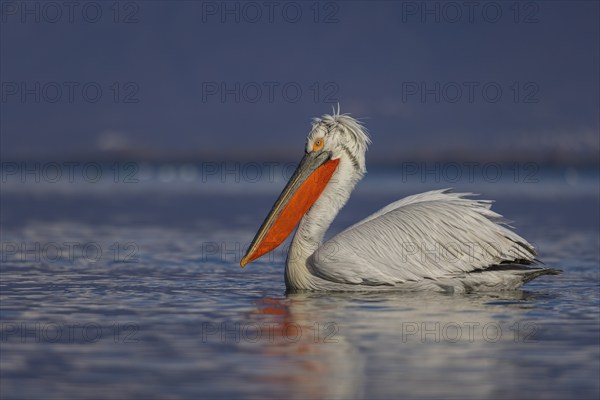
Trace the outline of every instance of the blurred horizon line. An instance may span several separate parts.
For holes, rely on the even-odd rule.
[[[129,149],[121,151],[107,151],[72,154],[65,153],[61,155],[51,156],[47,155],[2,157],[1,163],[74,162],[95,162],[100,163],[123,162],[133,162],[155,164],[163,163],[186,164],[194,164],[206,162],[221,163],[225,162],[238,163],[264,162],[291,163],[298,162],[302,156],[301,151],[277,151],[213,153],[193,151],[173,151],[168,153],[148,151],[136,151]],[[519,152],[512,151],[492,152],[461,151],[455,149],[443,151],[426,151],[406,153],[400,153],[396,156],[380,156],[371,158],[367,151],[367,166],[398,166],[408,163],[434,163],[449,164],[458,162],[493,163],[504,165],[519,163],[533,163],[550,167],[557,166],[600,167],[600,155],[592,151],[586,154],[561,151],[557,150],[533,153],[525,151]]]

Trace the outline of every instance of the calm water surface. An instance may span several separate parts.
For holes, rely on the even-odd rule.
[[[283,181],[227,183],[149,175],[132,185],[121,182],[22,184],[15,180],[4,184],[0,199],[2,208],[1,327],[1,398],[284,398],[585,398],[598,399],[600,366],[599,325],[599,251],[598,176],[545,171],[537,182],[398,182],[396,171],[374,171],[365,180],[331,228],[336,232],[397,198],[421,191],[452,186],[498,200],[493,207],[515,222],[518,231],[536,245],[544,262],[565,272],[560,276],[542,277],[519,291],[461,295],[418,293],[356,294],[285,294],[283,271],[285,248],[240,270],[238,261],[283,185]]]

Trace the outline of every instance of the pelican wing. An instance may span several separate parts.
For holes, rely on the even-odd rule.
[[[491,201],[464,198],[471,193],[450,193],[448,189],[428,192],[407,197],[391,204],[342,232],[323,244],[308,260],[308,266],[313,274],[329,281],[350,284],[375,285],[393,285],[409,281],[436,280],[456,277],[472,272],[481,271],[500,264],[529,264],[534,262],[535,251],[532,245],[508,228],[507,221],[500,215],[490,210]]]

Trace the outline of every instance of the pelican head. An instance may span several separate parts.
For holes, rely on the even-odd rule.
[[[312,128],[307,138],[304,156],[266,218],[240,263],[242,268],[249,262],[273,250],[285,240],[303,217],[320,197],[324,197],[323,191],[337,194],[329,200],[340,202],[338,209],[344,204],[354,186],[362,177],[366,171],[365,162],[365,154],[370,143],[370,138],[361,123],[347,114],[341,114],[339,112],[313,119]]]
[[[366,172],[365,161],[365,156],[368,146],[371,142],[366,130],[361,123],[347,114],[339,114],[327,115],[313,119],[312,129],[307,138],[306,148],[306,152],[317,151],[321,149],[331,154],[331,159],[334,160],[345,158],[352,163],[356,173],[363,174]]]

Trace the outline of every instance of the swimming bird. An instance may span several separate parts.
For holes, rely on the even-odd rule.
[[[537,268],[536,251],[530,243],[514,232],[502,216],[491,210],[491,201],[471,199],[472,193],[454,193],[448,189],[431,191],[406,197],[390,204],[323,243],[326,231],[366,171],[365,154],[371,141],[367,131],[361,123],[348,114],[341,114],[337,111],[313,120],[312,128],[307,138],[304,156],[255,236],[240,263],[241,267],[278,247],[297,226],[286,260],[285,281],[287,291],[337,291],[426,290],[449,292],[464,292],[490,290],[512,290],[541,275],[559,273],[553,268]]]

